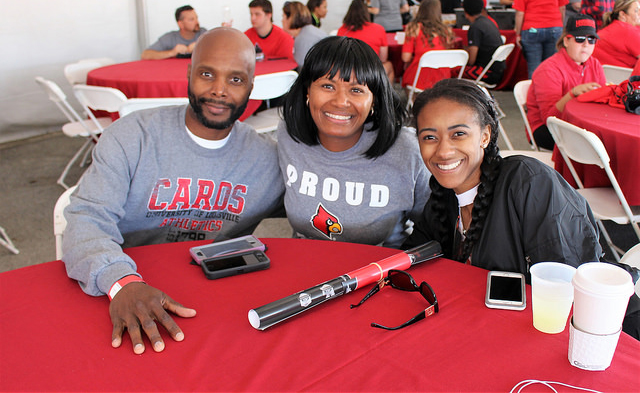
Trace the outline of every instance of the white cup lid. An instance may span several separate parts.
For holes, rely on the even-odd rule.
[[[574,287],[586,292],[590,292],[605,296],[630,296],[634,293],[634,288],[631,275],[622,268],[609,263],[597,262],[589,262],[579,266],[572,280]]]

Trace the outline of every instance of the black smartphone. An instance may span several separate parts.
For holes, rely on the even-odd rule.
[[[270,261],[264,252],[257,250],[253,250],[245,253],[236,254],[216,257],[203,260],[201,264],[205,276],[209,279],[214,279],[266,269],[270,267]]]

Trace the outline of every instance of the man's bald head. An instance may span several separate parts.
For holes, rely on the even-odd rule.
[[[192,55],[192,64],[197,64],[209,56],[213,54],[235,60],[240,60],[247,63],[247,73],[253,78],[255,70],[255,47],[248,37],[242,32],[236,29],[228,27],[219,27],[206,31],[198,40]]]

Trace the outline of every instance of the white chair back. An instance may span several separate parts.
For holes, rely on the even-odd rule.
[[[422,68],[449,68],[462,67],[457,78],[461,78],[468,60],[468,52],[460,49],[451,49],[449,50],[432,50],[427,52],[422,55],[419,61],[418,69],[414,78],[412,85],[408,86],[409,92],[407,106],[407,110],[412,106],[414,94],[423,91],[416,87]]]
[[[298,73],[294,71],[285,71],[283,72],[279,72],[260,75],[255,76],[253,89],[250,95],[250,99],[259,100],[273,99],[281,96],[287,93],[294,82],[297,79]]]
[[[527,95],[532,82],[530,79],[517,82],[514,86],[513,94],[521,115],[523,119],[527,134],[529,138],[531,143],[532,149],[539,151],[540,150],[535,141],[533,136],[533,132],[530,125],[529,121],[528,121],[526,105]]]
[[[118,112],[120,107],[127,99],[126,95],[117,89],[108,87],[79,84],[73,86],[74,93],[79,102],[86,108],[97,111]]]
[[[56,105],[63,113],[69,122],[82,122],[82,119],[75,109],[69,103],[66,95],[56,83],[50,80],[45,79],[40,76],[35,77],[36,82],[47,94],[49,99],[56,104]]]
[[[87,76],[88,72],[94,69],[101,67],[101,64],[97,61],[87,61],[89,60],[68,64],[64,68],[64,74],[66,78],[71,85],[82,84],[86,84]]]
[[[610,166],[610,158],[601,140],[593,133],[552,116],[547,119],[547,126],[556,143],[559,150],[575,181],[579,188],[578,192],[587,199],[597,220],[611,220],[619,224],[630,224],[640,241],[640,215],[634,215]],[[585,188],[573,165],[571,160],[588,165],[596,165],[604,169],[611,183],[612,187]],[[614,246],[604,226],[599,222],[601,230],[613,252],[615,259],[619,260],[620,249]]]
[[[61,259],[63,255],[62,246],[63,234],[66,228],[67,222],[63,213],[65,207],[69,205],[70,201],[70,195],[78,187],[75,185],[64,191],[58,199],[54,207],[53,216],[53,229],[55,241],[56,255],[56,259]]]
[[[478,76],[475,83],[483,83],[485,87],[490,88],[496,87],[493,85],[487,84],[481,81],[482,79],[487,72],[495,62],[504,61],[506,60],[513,50],[515,46],[513,43],[508,44],[504,44],[498,47],[494,52],[491,59],[488,64],[484,67],[482,72]]]
[[[189,103],[189,99],[186,97],[171,97],[167,98],[136,98],[128,99],[124,102],[121,105],[118,112],[120,117],[126,116],[130,113],[135,111],[163,106],[180,105],[185,105]]]
[[[619,84],[624,81],[629,79],[632,73],[633,69],[631,68],[617,66],[611,65],[606,65],[602,65],[605,74],[606,82],[613,84]]]

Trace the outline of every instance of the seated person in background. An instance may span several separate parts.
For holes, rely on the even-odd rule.
[[[370,46],[362,41],[348,37],[331,36],[319,42],[309,52],[299,76],[284,99],[283,118],[277,130],[279,163],[285,180],[285,206],[290,224],[298,237],[398,247],[405,241],[408,221],[417,217],[428,197],[428,172],[421,161],[415,138],[411,131],[402,127],[405,111],[399,96],[391,86],[380,60]]]
[[[588,203],[556,171],[535,159],[518,155],[500,158],[497,142],[499,129],[497,112],[492,98],[470,80],[446,79],[418,95],[413,106],[413,111],[421,154],[425,164],[432,174],[430,182],[432,194],[423,211],[423,218],[415,223],[413,232],[403,247],[408,248],[433,240],[440,242],[445,257],[486,269],[516,272],[528,275],[530,266],[538,262],[553,261],[577,266],[585,262],[598,261],[602,255],[597,224]],[[635,321],[623,330],[637,337],[637,317],[640,310],[640,300],[636,295],[628,309],[627,315],[635,314]]]
[[[184,317],[193,317],[197,311],[182,306],[149,283],[145,285],[136,270],[136,263],[122,250],[126,247],[189,240],[210,239],[223,240],[251,233],[262,219],[281,207],[284,187],[278,165],[275,144],[271,139],[259,135],[249,126],[237,121],[245,109],[253,84],[256,51],[249,39],[241,31],[222,27],[206,32],[197,43],[188,72],[189,86],[189,105],[157,108],[133,113],[118,120],[103,133],[93,153],[93,163],[81,179],[65,212],[67,223],[63,244],[63,260],[70,278],[77,280],[86,293],[95,296],[109,294],[113,347],[121,346],[123,331],[127,329],[136,355],[145,351],[143,335],[147,336],[155,352],[166,347],[155,323],[162,325],[176,342],[184,339],[183,333],[168,312]]]
[[[613,11],[606,13],[604,17],[603,28],[598,32],[599,38],[594,50],[593,55],[602,64],[633,68],[640,57],[640,0],[616,0],[614,6]]]
[[[402,14],[411,11],[407,0],[369,0],[369,13],[375,15],[374,22],[383,26],[387,32],[403,31],[403,23]]]
[[[283,29],[294,38],[294,58],[298,65],[300,70],[304,63],[307,52],[319,41],[327,36],[325,32],[312,25],[312,19],[309,9],[303,4],[297,1],[285,2],[283,9],[283,18],[282,16]]]
[[[279,27],[273,24],[272,12],[272,3],[268,0],[252,0],[249,4],[252,28],[245,31],[245,33],[253,43],[261,48],[266,58],[288,58],[293,60],[293,47],[294,41],[292,37]]]
[[[500,33],[496,25],[481,13],[484,8],[483,0],[464,0],[463,5],[465,16],[471,23],[468,33],[468,46],[466,49],[469,54],[468,65],[464,71],[463,77],[474,80],[481,74],[485,67],[491,60],[491,58],[496,49],[503,44]],[[485,74],[482,80],[489,84],[496,84],[500,82],[503,74],[506,67],[505,62],[495,62]]]
[[[591,56],[598,38],[595,27],[595,23],[591,17],[582,14],[569,19],[557,45],[558,52],[540,64],[532,76],[532,82],[526,99],[527,115],[536,142],[539,146],[551,150],[555,147],[555,143],[546,125],[546,119],[551,116],[560,117],[567,102],[573,98],[591,90],[604,86],[606,82],[603,68],[597,59]]]
[[[145,60],[162,59],[180,56],[187,56],[192,53],[197,40],[207,29],[201,28],[198,21],[198,17],[194,9],[189,4],[176,9],[175,16],[179,30],[166,33],[159,38],[156,42],[142,52],[141,59]]]
[[[364,0],[353,0],[343,20],[343,25],[338,29],[337,36],[346,36],[359,39],[367,43],[376,53],[382,62],[391,83],[393,83],[395,78],[393,64],[388,59],[388,46],[386,33],[383,27],[375,23],[370,22],[370,15]]]
[[[312,24],[316,27],[321,28],[321,19],[325,17],[328,11],[327,8],[327,0],[310,0],[307,2],[307,6],[310,11],[312,18]]]
[[[414,19],[407,25],[405,41],[402,50],[402,59],[406,66],[402,79],[402,87],[412,86],[419,66],[421,56],[428,51],[450,49],[453,45],[455,37],[451,30],[442,21],[440,0],[422,0]],[[416,87],[422,90],[430,87],[439,80],[451,77],[451,68],[426,68],[421,70]]]
[[[596,29],[598,30],[602,27],[603,21],[603,17],[606,12],[610,12],[613,8],[614,0],[581,0],[581,8],[580,12],[581,14],[590,16],[596,23]]]

